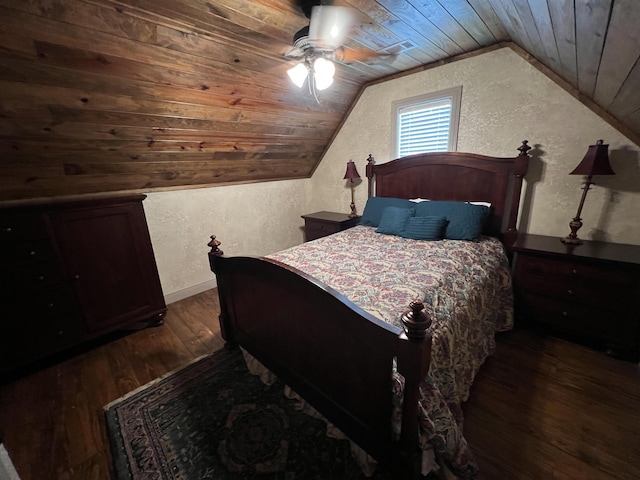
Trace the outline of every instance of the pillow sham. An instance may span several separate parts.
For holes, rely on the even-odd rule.
[[[383,213],[384,209],[388,207],[409,208],[415,207],[416,205],[408,200],[391,197],[369,197],[365,206],[362,217],[360,221],[360,225],[378,227]]]
[[[490,211],[489,207],[462,202],[446,201],[431,201],[415,204],[416,212],[416,216],[441,216],[446,217],[448,223],[444,232],[444,238],[456,240],[475,240],[481,235],[484,227],[485,221],[488,216]]]
[[[384,209],[383,213],[376,231],[378,233],[396,235],[400,236],[404,231],[407,220],[415,214],[415,210],[411,208],[402,208],[390,206]]]
[[[408,218],[405,224],[404,229],[400,235],[405,238],[417,240],[441,240],[444,236],[444,231],[448,221],[445,216],[413,216]]]

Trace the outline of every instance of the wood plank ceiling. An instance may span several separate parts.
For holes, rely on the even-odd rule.
[[[504,42],[513,42],[565,81],[579,98],[599,105],[636,141],[640,134],[640,2],[633,0],[350,0],[336,3],[351,6],[359,12],[358,25],[346,47],[390,51],[398,54],[392,59],[338,66],[335,83],[316,99],[291,84],[286,73],[292,62],[284,57],[296,31],[309,23],[294,0],[0,0],[0,200],[126,190],[149,190],[309,177],[364,84]]]

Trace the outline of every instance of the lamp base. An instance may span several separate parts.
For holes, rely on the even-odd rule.
[[[351,213],[347,216],[350,218],[354,218],[358,216],[356,212],[356,209],[355,204],[353,201],[350,205]]]
[[[579,245],[583,243],[581,239],[577,238],[578,237],[573,238],[569,236],[559,239],[566,244]]]
[[[561,240],[563,243],[576,245],[584,243],[577,236],[577,232],[582,226],[581,218],[575,217],[569,224],[569,226],[571,231],[569,235]]]

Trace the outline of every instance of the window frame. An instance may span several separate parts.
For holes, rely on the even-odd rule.
[[[449,99],[451,103],[451,113],[449,125],[448,151],[456,151],[457,147],[462,91],[462,86],[459,86],[451,88],[398,100],[392,102],[392,128],[391,159],[400,158],[398,150],[400,145],[399,138],[399,117],[403,109],[416,107],[422,104],[433,103]]]

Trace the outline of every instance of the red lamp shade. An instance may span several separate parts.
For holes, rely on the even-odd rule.
[[[587,153],[581,162],[569,175],[582,175],[586,176],[599,175],[613,175],[615,174],[609,163],[608,152],[608,145],[604,145],[602,140],[598,140],[596,144],[589,146]]]
[[[355,163],[351,160],[349,160],[347,164],[347,169],[345,174],[344,179],[348,179],[351,180],[361,178],[357,170]]]

